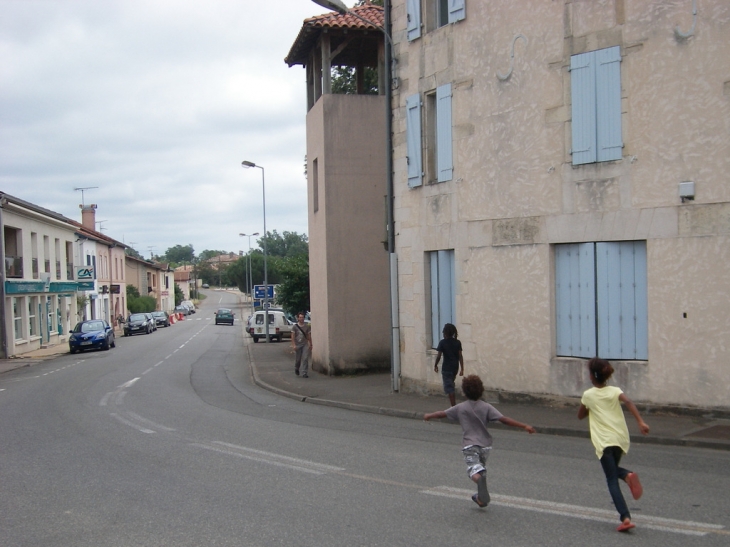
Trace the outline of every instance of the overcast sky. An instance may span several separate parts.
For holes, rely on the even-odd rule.
[[[306,181],[304,176],[306,93],[303,67],[289,67],[283,62],[305,19],[327,10],[307,0],[0,0],[0,190],[80,221],[81,192],[73,188],[98,187],[84,192],[84,202],[98,204],[96,218],[104,234],[130,244],[143,255],[161,254],[174,245],[192,244],[197,254],[206,249],[248,250],[248,239],[237,234],[263,232],[262,170],[241,168],[242,159],[265,167],[267,231],[307,233]]]

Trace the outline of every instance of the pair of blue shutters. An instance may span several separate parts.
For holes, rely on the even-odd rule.
[[[450,83],[438,87],[436,91],[436,124],[435,133],[436,141],[435,145],[437,178],[437,182],[444,182],[452,179],[453,173],[452,118],[452,87]],[[422,185],[423,181],[422,132],[422,104],[420,94],[410,96],[406,100],[407,165],[408,187],[416,187]]]
[[[411,41],[421,37],[421,0],[407,0],[407,39]],[[448,23],[450,24],[465,19],[465,6],[466,0],[448,0]],[[438,0],[429,0],[432,1],[440,1]]]
[[[627,241],[555,245],[556,313],[557,355],[588,358],[596,356],[606,359],[648,360],[648,336],[646,241]]]
[[[437,348],[443,327],[447,323],[455,324],[455,263],[453,250],[430,251],[431,309],[431,321],[432,347]]]
[[[572,153],[574,165],[616,160],[621,159],[623,146],[621,130],[621,109],[620,46],[585,53],[571,57],[572,131]]]

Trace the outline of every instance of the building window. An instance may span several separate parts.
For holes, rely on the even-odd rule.
[[[318,169],[318,159],[314,158],[312,164],[312,189],[313,211],[314,213],[318,212],[319,208],[319,192]]]
[[[38,296],[33,296],[28,298],[28,311],[29,334],[30,338],[40,336],[40,334],[37,317],[38,303]]]
[[[645,241],[628,241],[555,245],[556,313],[556,355],[587,358],[598,356],[606,359],[639,360],[648,360],[647,266]]]
[[[466,0],[407,0],[407,37],[409,41],[415,40],[421,36],[422,21],[425,24],[426,33],[446,25],[450,23],[455,23],[465,18],[466,4]]]
[[[14,338],[14,340],[23,340],[22,323],[22,311],[23,299],[20,297],[12,297],[13,311]]]
[[[622,159],[621,103],[620,46],[571,56],[572,131],[572,164],[577,165]]]
[[[422,186],[424,174],[431,183],[453,180],[452,109],[452,84],[446,84],[437,88],[434,92],[426,94],[425,116],[422,121],[422,107],[420,95],[412,95],[406,99],[406,116],[408,183],[409,187]],[[423,164],[424,148],[425,154],[426,173],[424,173]]]
[[[443,327],[445,323],[455,323],[455,309],[456,287],[454,250],[441,250],[427,253],[430,276],[430,293],[431,340],[432,348],[437,347],[440,340]]]

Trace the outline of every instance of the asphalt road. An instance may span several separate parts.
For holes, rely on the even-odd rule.
[[[629,502],[637,527],[630,535],[616,533],[617,521],[597,459],[585,439],[528,435],[522,432],[495,431],[495,447],[489,461],[489,482],[493,502],[483,511],[469,500],[473,489],[461,460],[459,428],[301,403],[266,392],[251,384],[240,318],[246,317],[231,295],[210,290],[204,307],[185,321],[152,334],[118,339],[116,350],[61,357],[0,376],[0,546],[346,546],[558,545],[727,546],[730,542],[730,467],[725,451],[643,445],[634,446],[623,463],[639,473],[646,489],[643,499]],[[218,305],[236,308],[236,326],[214,325],[213,312]]]

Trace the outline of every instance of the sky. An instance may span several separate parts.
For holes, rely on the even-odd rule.
[[[305,170],[305,126],[306,104],[305,71],[301,66],[288,67],[284,61],[305,19],[327,11],[309,0],[0,0],[0,190],[81,222],[82,188],[97,187],[83,191],[83,203],[96,205],[97,230],[132,247],[145,256],[162,254],[171,246],[192,244],[196,254],[208,249],[247,252],[249,239],[238,234],[263,233],[263,177],[265,181],[266,229],[307,233],[307,203]],[[265,168],[242,168],[243,159]]]

